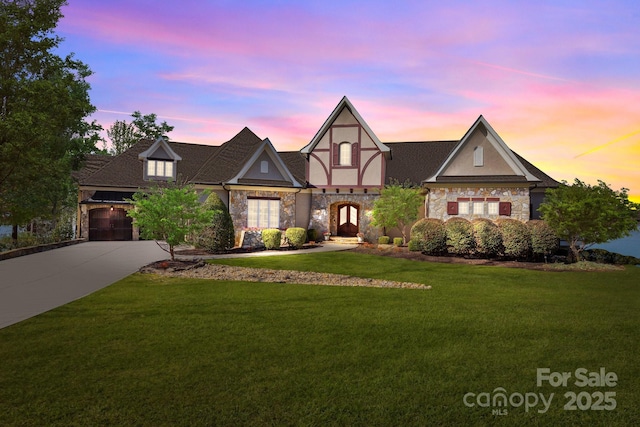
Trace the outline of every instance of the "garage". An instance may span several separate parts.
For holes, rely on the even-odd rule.
[[[96,241],[119,241],[132,240],[133,232],[132,219],[126,215],[126,210],[122,208],[107,207],[109,208],[100,208],[89,210],[89,240]]]

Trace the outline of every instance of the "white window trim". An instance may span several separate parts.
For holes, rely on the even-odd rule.
[[[150,178],[174,178],[174,162],[165,160],[147,160],[147,176]]]
[[[279,228],[280,222],[280,199],[247,199],[247,228]]]

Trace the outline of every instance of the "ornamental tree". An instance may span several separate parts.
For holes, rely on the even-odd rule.
[[[629,235],[633,231],[638,227],[637,218],[639,205],[628,200],[628,189],[623,188],[619,191],[614,191],[604,182],[599,180],[597,185],[591,186],[575,178],[573,185],[568,185],[565,180],[558,188],[546,190],[545,200],[540,206],[539,211],[542,217],[556,233],[560,239],[566,240],[569,244],[573,260],[579,260],[581,252],[594,244],[602,243]]]
[[[381,190],[380,197],[375,200],[372,214],[373,218],[372,224],[375,226],[389,228],[398,228],[402,235],[404,245],[407,241],[407,227],[413,223],[418,219],[419,210],[423,202],[424,198],[420,193],[420,189],[407,182],[401,184],[397,181],[392,181]]]
[[[136,192],[133,196],[134,208],[128,211],[127,215],[133,218],[134,222],[140,229],[141,238],[155,240],[160,247],[171,255],[171,260],[175,260],[174,247],[185,242],[186,236],[200,231],[212,221],[213,211],[205,208],[199,201],[199,195],[192,186],[179,187],[172,184],[166,187],[155,187],[147,191]],[[157,242],[165,241],[168,246],[168,250]]]

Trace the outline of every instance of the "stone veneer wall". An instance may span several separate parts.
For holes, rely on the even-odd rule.
[[[379,197],[377,194],[339,194],[313,194],[311,202],[311,211],[309,229],[313,228],[317,230],[320,237],[327,230],[333,235],[337,235],[337,222],[338,218],[337,209],[338,205],[345,203],[350,203],[359,205],[360,209],[359,228],[360,232],[364,233],[366,241],[376,241],[381,234],[381,230],[371,225],[372,219],[372,213],[374,201]]]
[[[248,206],[247,197],[266,198],[280,198],[280,228],[285,229],[295,226],[295,207],[296,193],[292,192],[265,191],[257,190],[231,190],[229,197],[229,211],[233,221],[236,246],[240,243],[243,230],[247,228],[248,214]]]
[[[475,215],[473,214],[452,216],[447,214],[447,202],[452,201],[457,201],[458,198],[499,198],[501,202],[511,202],[511,214],[510,218],[517,219],[524,222],[529,220],[530,212],[530,198],[529,189],[520,187],[518,188],[473,188],[468,187],[464,188],[439,188],[431,189],[429,196],[429,204],[428,217],[441,219],[444,221],[452,217],[461,217],[469,219],[473,219],[482,217],[494,220],[501,217],[498,215]]]
[[[104,208],[108,208],[112,206],[115,208],[122,208],[127,211],[132,208],[132,204],[125,204],[119,203],[107,204],[101,203],[103,204],[80,204],[80,217],[79,221],[80,227],[80,235],[76,238],[83,239],[89,239],[89,211],[95,209]],[[132,229],[132,240],[136,241],[140,239],[139,232],[139,228],[133,224]]]

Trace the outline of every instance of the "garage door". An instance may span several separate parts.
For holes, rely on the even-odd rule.
[[[115,241],[132,240],[132,219],[126,215],[125,209],[119,208],[101,208],[89,210],[89,240],[108,241]]]

